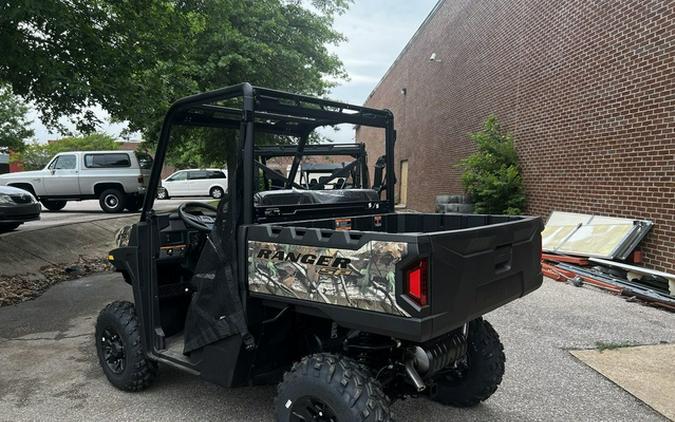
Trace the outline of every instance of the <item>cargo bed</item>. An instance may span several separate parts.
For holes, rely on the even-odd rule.
[[[249,262],[247,278],[250,295],[274,306],[294,305],[299,312],[325,316],[344,326],[422,343],[461,326],[467,322],[538,288],[542,282],[540,260],[542,220],[535,217],[445,214],[390,214],[382,214],[244,226]],[[410,272],[421,269],[426,283],[421,293],[419,284],[410,290]]]

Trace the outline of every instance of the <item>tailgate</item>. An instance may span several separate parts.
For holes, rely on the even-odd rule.
[[[428,235],[430,259],[429,276],[430,280],[429,291],[430,304],[428,314],[433,320],[433,336],[442,334],[538,288],[542,282],[540,259],[542,221],[538,218],[527,217],[520,220]]]

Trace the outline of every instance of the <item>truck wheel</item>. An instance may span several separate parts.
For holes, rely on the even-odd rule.
[[[111,213],[117,213],[122,212],[125,207],[125,199],[123,194],[119,190],[115,189],[107,189],[101,193],[99,199],[99,203],[101,208],[104,212]]]
[[[58,211],[62,209],[66,206],[67,202],[68,201],[58,200],[59,201],[53,200],[43,200],[41,202],[44,207],[51,211]]]
[[[116,301],[106,306],[100,313],[97,320],[95,334],[96,347],[100,365],[109,382],[119,389],[127,391],[139,391],[149,387],[157,374],[157,363],[146,358],[141,342],[140,329],[133,304],[125,301]]]
[[[224,192],[222,188],[218,186],[215,186],[210,189],[210,196],[215,199],[221,199],[223,195]]]
[[[460,407],[469,407],[474,406],[490,397],[495,392],[503,377],[505,366],[505,356],[499,336],[490,323],[479,318],[470,322],[469,329],[466,365],[436,381],[435,393],[431,396],[432,400],[448,405]]]
[[[278,385],[278,392],[275,402],[275,410],[278,421],[391,421],[390,403],[379,382],[369,374],[367,370],[352,359],[343,356],[325,353],[321,353],[302,358],[300,362],[294,364],[292,369],[284,375],[283,381]]]

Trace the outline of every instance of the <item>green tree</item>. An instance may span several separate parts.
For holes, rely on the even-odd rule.
[[[14,95],[10,87],[5,85],[0,85],[0,151],[6,150],[18,151],[23,150],[25,146],[24,141],[34,135],[33,130],[27,127],[32,123],[26,119],[26,115],[28,108],[18,97]]]
[[[512,136],[502,130],[495,115],[491,115],[487,118],[481,131],[471,134],[470,138],[477,144],[479,150],[462,161],[460,165],[463,169],[462,181],[466,192],[474,203],[476,212],[491,214],[507,214],[516,215],[522,213],[525,203],[525,198],[517,155]]]
[[[48,144],[40,144],[35,141],[25,146],[25,147],[20,153],[12,155],[11,158],[13,162],[21,163],[24,170],[37,170],[45,167],[53,155],[48,149]]]
[[[294,0],[206,0],[185,2],[176,0],[119,1],[113,0],[44,0],[31,2],[26,1],[0,2],[0,81],[10,82],[16,91],[34,103],[49,127],[65,130],[58,122],[61,117],[75,115],[76,130],[85,133],[93,132],[99,123],[89,108],[98,103],[116,121],[128,121],[130,131],[140,130],[151,145],[155,142],[162,116],[172,102],[183,96],[245,81],[260,85],[314,95],[324,95],[335,81],[346,76],[340,60],[327,50],[327,45],[340,42],[344,38],[332,28],[334,16],[345,11],[351,0],[316,0],[305,2]],[[210,148],[201,159],[205,162],[213,161]]]
[[[63,138],[57,141],[46,144],[40,144],[36,142],[26,145],[25,149],[15,156],[14,160],[22,163],[25,170],[32,170],[41,169],[45,167],[53,156],[60,152],[75,151],[117,150],[120,145],[115,139],[105,134],[96,133],[83,136]]]

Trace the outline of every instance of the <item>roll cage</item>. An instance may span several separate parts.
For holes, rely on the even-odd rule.
[[[392,113],[387,110],[380,110],[253,86],[247,82],[183,98],[175,102],[168,111],[163,122],[142,215],[140,221],[147,221],[153,214],[152,210],[173,127],[182,126],[239,129],[238,143],[234,160],[236,168],[229,178],[229,192],[241,192],[241,195],[230,195],[230,206],[236,215],[241,216],[238,224],[252,224],[256,222],[253,198],[258,184],[258,174],[261,163],[256,157],[260,158],[260,149],[256,150],[255,137],[259,133],[297,138],[297,144],[276,147],[276,152],[294,157],[289,174],[285,181],[286,187],[291,188],[302,157],[320,146],[308,144],[309,136],[317,127],[350,124],[384,129],[385,154],[378,162],[392,183],[385,181],[377,190],[385,194],[375,208],[380,212],[391,212],[394,208],[394,151],[395,133]],[[321,145],[327,153],[338,151],[339,145]]]
[[[370,188],[368,168],[368,161],[365,144],[330,144],[306,145],[301,156],[297,154],[298,147],[294,145],[274,145],[255,147],[255,164],[265,174],[269,176],[264,178],[263,186],[266,191],[274,187],[269,183],[274,180],[283,183],[283,188],[294,187],[294,181],[297,173],[300,169],[300,157],[322,157],[328,156],[333,157],[339,156],[349,157],[353,160],[347,163],[343,162],[335,165],[327,164],[306,164],[301,167],[310,171],[319,169],[328,170],[334,170],[331,174],[322,178],[321,184],[329,183],[340,177],[352,176],[354,186],[362,188]],[[267,166],[269,161],[281,157],[294,157],[287,177]],[[294,168],[295,172],[291,173]]]

